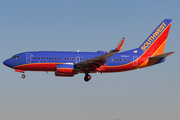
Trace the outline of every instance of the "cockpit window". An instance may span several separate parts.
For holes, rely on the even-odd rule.
[[[17,59],[20,57],[18,56],[12,56],[12,58]]]

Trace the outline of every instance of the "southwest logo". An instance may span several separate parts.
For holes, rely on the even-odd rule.
[[[157,29],[148,39],[143,45],[142,47],[141,45],[141,49],[144,51],[149,47],[160,34],[165,28],[167,26],[164,21],[159,27],[158,29],[157,27]]]

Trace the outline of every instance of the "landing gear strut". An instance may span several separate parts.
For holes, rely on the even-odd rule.
[[[85,73],[84,81],[85,80],[87,83],[91,78],[91,76],[87,73]]]

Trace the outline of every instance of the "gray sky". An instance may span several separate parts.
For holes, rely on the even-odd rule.
[[[67,1],[57,0],[28,0],[30,1],[18,0],[14,1],[8,0],[0,1],[0,38],[1,42],[0,47],[1,54],[0,61],[1,61],[0,68],[0,119],[5,120],[97,120],[114,120],[118,119],[123,120],[180,120],[180,91],[179,62],[180,56],[179,51],[180,39],[179,41],[180,13],[179,0],[153,0],[149,1],[139,0],[134,1],[116,0],[112,1],[106,0],[93,0],[89,1],[77,0],[75,1],[71,0]],[[85,74],[79,74],[71,78],[61,77],[54,76],[54,73],[36,72],[26,72],[26,77],[24,81],[21,77],[21,74],[3,65],[3,61],[15,54],[28,51],[90,51],[94,52],[100,50],[108,51],[114,48],[118,44],[122,37],[127,37],[121,50],[123,51],[138,47],[160,23],[165,18],[173,19],[166,46],[164,52],[176,51],[176,53],[168,57],[164,63],[154,66],[133,71],[117,73],[97,74],[91,74],[92,78],[87,84],[83,79]]]

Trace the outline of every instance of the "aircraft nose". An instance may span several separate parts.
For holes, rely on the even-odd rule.
[[[3,64],[9,67],[11,67],[11,61],[12,60],[8,59],[4,61]]]

